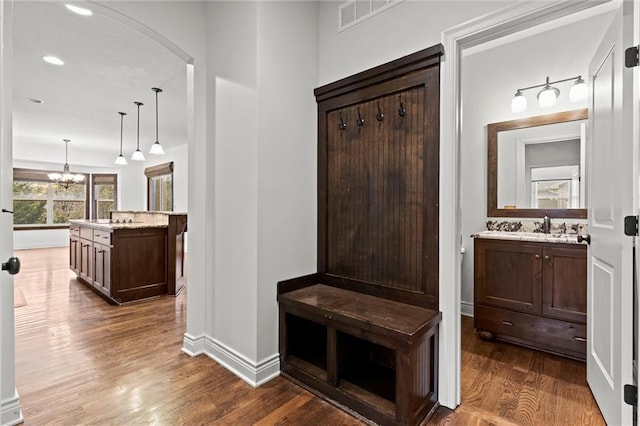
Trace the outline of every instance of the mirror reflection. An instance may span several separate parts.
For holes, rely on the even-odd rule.
[[[488,124],[487,128],[488,146],[488,217],[542,217],[546,212],[557,218],[586,218],[585,140],[586,136],[587,109],[583,109]]]
[[[498,209],[530,208],[551,209],[585,208],[585,190],[582,174],[585,169],[584,161],[586,120],[552,124],[498,132],[498,179]]]

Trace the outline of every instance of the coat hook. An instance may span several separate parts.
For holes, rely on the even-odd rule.
[[[400,97],[399,95],[400,104],[400,108],[398,111],[398,113],[400,117],[404,117],[406,114],[406,110],[402,101],[401,95]]]
[[[347,124],[343,121],[342,113],[340,111],[339,115],[340,121],[339,126],[338,126],[340,130],[345,130],[347,128]]]
[[[376,114],[376,118],[379,122],[383,121],[384,117],[384,115],[381,111],[380,106],[378,101],[377,106],[378,110],[378,114]]]
[[[359,106],[357,109],[358,117],[357,121],[356,119],[356,124],[359,126],[363,126],[365,119],[361,117],[360,110]]]

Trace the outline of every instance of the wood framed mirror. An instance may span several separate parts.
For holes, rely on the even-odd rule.
[[[585,138],[588,109],[582,109],[487,124],[488,158],[488,182],[487,217],[516,217],[520,218],[541,217],[548,213],[551,218],[570,218],[587,219],[585,178]]]

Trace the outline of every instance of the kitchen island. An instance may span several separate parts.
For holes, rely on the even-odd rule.
[[[70,220],[70,268],[76,273],[78,280],[86,285],[111,303],[120,304],[167,294],[176,295],[184,286],[184,263],[183,236],[186,229],[186,214],[171,214],[155,212],[112,212],[112,218],[108,220]]]

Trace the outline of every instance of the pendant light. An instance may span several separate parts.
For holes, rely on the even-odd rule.
[[[138,110],[137,113],[137,147],[136,151],[132,155],[131,159],[135,161],[144,161],[145,159],[143,154],[140,150],[139,145],[139,133],[140,125],[139,121],[140,107],[144,104],[140,102],[135,101],[134,104],[137,105]]]
[[[152,145],[149,152],[151,154],[160,155],[164,155],[165,153],[162,146],[158,140],[158,93],[162,93],[162,89],[153,87],[155,88],[150,89],[155,92],[156,110],[156,141]]]
[[[54,183],[56,183],[66,189],[71,185],[77,183],[84,181],[85,176],[81,174],[74,174],[70,173],[68,162],[68,145],[70,141],[69,139],[62,139],[65,143],[65,163],[63,169],[63,173],[49,173],[48,176]]]
[[[127,165],[127,163],[126,159],[123,155],[122,151],[123,141],[123,117],[127,114],[123,112],[119,112],[119,113],[121,117],[121,127],[120,148],[120,153],[119,155],[114,162],[117,165]]]

